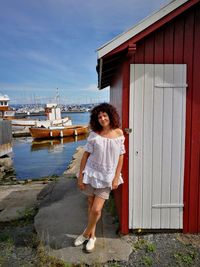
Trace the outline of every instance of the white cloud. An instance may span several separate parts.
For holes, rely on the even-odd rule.
[[[86,87],[81,89],[82,91],[93,92],[97,92],[98,90],[97,84],[91,84]]]
[[[168,0],[108,0],[104,1],[94,0],[48,0],[34,1],[20,0],[16,1],[8,0],[1,4],[0,25],[0,32],[1,36],[0,43],[0,81],[1,79],[0,89],[3,90],[13,98],[26,94],[32,94],[52,96],[56,94],[54,91],[57,87],[62,88],[62,96],[75,101],[80,97],[80,101],[85,98],[98,99],[108,98],[109,94],[109,88],[99,91],[97,88],[97,74],[95,70],[97,57],[95,51],[100,46],[135,24],[138,20],[142,19],[160,7],[164,3],[168,2]],[[14,83],[5,83],[11,81]]]

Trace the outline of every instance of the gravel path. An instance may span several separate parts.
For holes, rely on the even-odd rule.
[[[156,267],[181,266],[185,266],[200,267],[200,235],[187,235],[179,233],[165,234],[167,233],[161,233],[159,234],[151,234],[143,235],[139,236],[130,234],[127,241],[131,243],[133,248],[133,251],[130,256],[128,262],[124,262],[112,263],[107,264],[104,266],[127,266],[125,267],[134,266],[151,266]]]

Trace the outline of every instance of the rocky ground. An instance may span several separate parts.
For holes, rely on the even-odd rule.
[[[124,238],[133,248],[128,261],[108,262],[100,265],[95,262],[91,266],[115,267],[122,266],[155,266],[159,267],[170,266],[200,266],[200,235],[187,235],[180,233],[141,233],[130,234]],[[63,267],[76,266],[69,263],[59,260],[54,257],[48,255],[44,248],[44,244],[40,240],[35,231],[34,224],[34,218],[38,211],[36,204],[31,207],[29,206],[20,212],[19,218],[4,222],[0,222],[0,266],[5,267],[26,267],[33,266],[44,267],[49,266],[54,267]],[[76,173],[77,169],[75,161],[73,161],[66,174]],[[106,208],[113,213],[113,201],[110,199]],[[80,160],[83,150],[78,150],[74,158],[74,160]],[[117,221],[115,216],[113,217],[113,228]],[[86,263],[78,266],[88,266]],[[0,200],[1,208],[3,201]],[[56,183],[55,179],[52,183]],[[0,213],[3,212],[0,208]]]
[[[129,238],[129,242],[131,242],[133,249],[128,262],[120,263],[119,262],[119,266],[153,266],[157,267],[172,266],[200,266],[200,235],[184,235],[180,233],[173,233],[169,234],[165,233],[161,233],[159,234],[148,234],[140,236],[130,235]]]
[[[37,213],[37,209],[33,208],[24,211],[24,216],[20,219],[4,223],[0,222],[0,266],[5,267],[44,267],[51,266],[62,267],[66,266],[63,262],[57,259],[48,256],[45,252],[43,246],[40,241],[35,231],[34,226],[34,217]]]
[[[131,234],[127,237],[127,241],[131,244],[133,250],[127,262],[108,262],[101,265],[95,263],[91,266],[117,267],[120,266],[155,266],[159,267],[170,266],[200,266],[200,235],[185,235],[178,233],[172,233],[170,234],[164,233],[158,234],[147,234],[145,235]],[[24,217],[22,219],[13,221],[8,223],[0,223],[1,232],[0,233],[0,266],[5,267],[27,267],[31,266],[46,267],[46,266],[59,267],[76,266],[57,259],[53,257],[49,257],[44,250],[44,248],[38,238],[33,225],[33,220],[37,210],[33,209],[29,209],[24,213]],[[82,264],[78,266],[89,266],[86,264]]]
[[[31,218],[34,213],[34,210],[30,210],[24,215],[24,219],[11,221],[13,222],[0,223],[1,232],[0,233],[0,266],[6,266],[4,267],[11,266],[37,266],[37,256],[36,258],[37,251],[36,249],[38,245],[37,237],[34,230],[33,223],[33,218]]]

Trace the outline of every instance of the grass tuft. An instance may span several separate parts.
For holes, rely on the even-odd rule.
[[[176,262],[180,265],[182,265],[183,264],[187,266],[191,266],[193,263],[195,259],[196,255],[197,254],[193,251],[188,251],[184,252],[178,251],[180,252],[174,253],[174,258],[175,256]]]

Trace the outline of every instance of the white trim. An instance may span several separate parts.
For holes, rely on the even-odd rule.
[[[99,81],[98,88],[101,88],[102,72],[103,60],[104,59],[100,58],[100,62],[99,67],[100,68],[99,75]]]
[[[155,87],[158,88],[185,88],[189,86],[186,84],[167,84],[163,83],[165,84],[155,84]]]
[[[130,174],[133,174],[133,168],[134,170],[133,161],[133,139],[133,130],[129,135],[129,156],[128,154],[129,160],[129,229],[131,229],[133,224],[133,197],[132,193],[133,183],[133,179],[130,179]],[[134,100],[134,79],[133,75],[131,75],[132,72],[134,72],[134,66],[132,63],[130,66],[130,88],[129,94],[130,92],[129,105],[129,126],[132,130],[133,128],[133,108],[134,108],[132,104]]]
[[[183,208],[184,206],[184,204],[180,203],[170,203],[166,204],[156,204],[152,205],[152,208]]]
[[[147,17],[134,26],[116,37],[99,48],[98,47],[97,51],[98,58],[100,58],[107,54],[111,51],[139,33],[165,16],[179,7],[185,3],[189,1],[190,0],[174,0],[176,1],[172,1],[168,4],[163,7],[162,8],[151,15]]]

